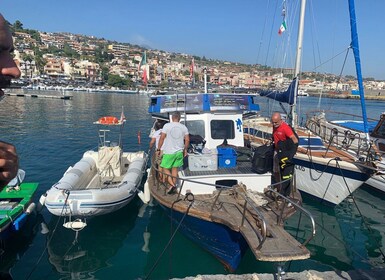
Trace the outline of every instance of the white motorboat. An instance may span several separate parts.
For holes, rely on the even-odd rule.
[[[133,199],[141,185],[143,175],[146,169],[148,155],[144,151],[132,152],[123,152],[121,143],[115,145],[106,140],[106,134],[111,130],[100,129],[99,132],[100,143],[97,151],[86,151],[80,160],[73,166],[69,167],[60,180],[52,186],[42,198],[47,209],[53,214],[59,216],[75,216],[86,217],[107,214],[115,211],[125,206]],[[119,126],[120,130],[120,137],[123,127],[124,121],[113,117],[101,117],[95,124],[106,126]]]

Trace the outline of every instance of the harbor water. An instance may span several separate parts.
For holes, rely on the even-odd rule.
[[[179,233],[175,237],[163,256],[159,258],[175,229],[162,209],[154,203],[146,207],[137,197],[126,207],[117,212],[87,220],[87,226],[79,233],[63,227],[64,219],[52,216],[44,207],[39,215],[33,215],[27,226],[17,237],[2,245],[0,252],[0,271],[11,275],[15,279],[161,279],[192,276],[199,274],[226,274],[225,269],[218,260]],[[132,94],[72,92],[73,98],[69,100],[7,96],[0,103],[0,139],[16,145],[20,158],[20,167],[26,171],[26,181],[39,183],[39,188],[35,198],[36,202],[53,184],[59,180],[68,167],[77,162],[86,150],[95,149],[98,143],[98,128],[92,123],[102,116],[120,116],[123,106],[126,119],[123,137],[124,149],[129,151],[148,150],[149,134],[152,123],[151,117],[147,112],[149,99],[146,95]],[[384,267],[385,235],[385,195],[363,187],[356,191],[353,198],[349,198],[334,208],[328,207],[304,197],[304,206],[315,216],[317,235],[307,246],[311,252],[311,259],[283,264],[285,270],[295,272],[312,269],[317,271],[364,269]],[[249,250],[242,260],[236,274],[276,272],[276,265],[257,261]],[[325,99],[320,103],[322,109],[356,113],[361,111],[358,100],[339,100]],[[301,97],[299,101],[299,120],[304,117],[307,110],[317,108],[320,99],[313,97]],[[367,102],[368,117],[378,118],[384,107],[385,103],[371,100]],[[268,113],[281,108],[260,97],[262,113]],[[295,223],[286,225],[289,231],[303,241],[306,237],[304,231],[297,231]],[[44,94],[60,94],[56,92],[44,92]]]

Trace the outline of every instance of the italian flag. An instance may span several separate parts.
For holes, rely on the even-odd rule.
[[[140,71],[141,67],[142,66],[147,64],[146,53],[146,52],[145,50],[142,56],[142,58],[140,62],[138,67],[138,71]]]
[[[280,35],[287,29],[285,19],[281,24],[280,28],[279,29],[278,34]]]

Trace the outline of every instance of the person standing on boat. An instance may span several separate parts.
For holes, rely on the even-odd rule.
[[[11,53],[14,49],[12,36],[8,25],[3,16],[0,13],[0,100],[4,97],[4,93],[2,89],[10,86],[11,79],[17,79],[20,77],[21,73],[19,69],[16,65],[14,61]],[[16,152],[16,148],[12,144],[0,141],[0,190],[6,186],[17,174],[18,168],[18,156]]]
[[[271,120],[273,127],[273,138],[275,150],[274,161],[273,167],[274,177],[276,181],[286,181],[283,183],[281,183],[280,192],[281,194],[286,196],[290,195],[291,189],[291,183],[290,179],[292,178],[294,171],[294,164],[292,163],[292,159],[296,152],[298,145],[298,139],[293,130],[288,124],[283,121],[280,113],[275,111],[272,115]]]
[[[163,178],[162,169],[160,165],[162,158],[162,147],[159,146],[159,142],[161,134],[163,129],[164,123],[163,121],[157,120],[155,124],[154,125],[154,130],[156,130],[152,133],[151,138],[149,145],[149,149],[152,150],[155,145],[155,151],[160,151],[155,153],[154,161],[153,163],[158,170],[159,172],[158,171],[159,176],[158,177],[160,181],[164,182]]]
[[[159,147],[161,147],[163,151],[163,155],[162,160],[160,166],[163,170],[166,175],[172,175],[167,177],[167,181],[169,185],[167,189],[167,193],[172,193],[176,189],[176,185],[178,173],[178,169],[183,166],[183,160],[186,155],[187,157],[187,151],[189,144],[189,134],[188,130],[186,126],[180,123],[181,116],[179,112],[174,112],[171,118],[172,122],[165,124],[164,126],[159,140],[157,152],[160,153]]]

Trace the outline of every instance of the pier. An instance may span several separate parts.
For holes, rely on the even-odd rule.
[[[281,275],[282,279],[309,280],[309,279],[316,280],[365,280],[380,279],[384,279],[384,268],[377,268],[370,270],[355,270],[344,272],[346,271],[326,271],[322,272],[313,270],[306,270],[302,272],[291,272]],[[248,274],[238,275],[234,274],[224,275],[200,275],[182,278],[172,278],[172,280],[215,280],[274,280],[279,279],[276,275],[272,274],[264,273],[254,273],[252,274]]]
[[[72,99],[73,96],[71,95],[53,95],[39,94],[35,94],[17,93],[13,93],[7,92],[9,93],[4,93],[9,96],[24,97],[39,98],[43,98],[60,99],[67,100]]]

